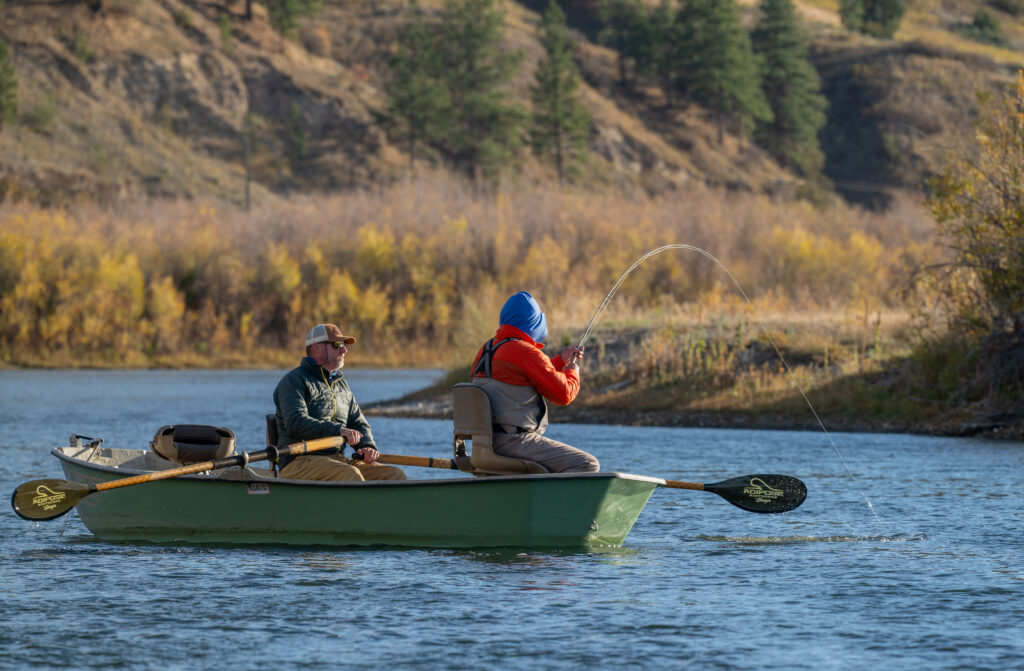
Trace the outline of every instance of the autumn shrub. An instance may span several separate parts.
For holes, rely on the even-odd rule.
[[[979,94],[980,114],[970,142],[951,155],[943,171],[931,181],[932,194],[930,202],[941,233],[952,254],[948,263],[936,267],[929,277],[930,284],[949,317],[950,337],[957,339],[962,350],[977,350],[978,365],[959,368],[960,386],[969,386],[981,398],[998,392],[1018,397],[1024,389],[1024,71],[1018,71],[1015,83],[1005,91]]]
[[[9,204],[0,212],[0,352],[7,362],[43,363],[57,354],[61,364],[164,360],[201,356],[214,363],[257,350],[279,353],[276,362],[293,359],[309,324],[333,320],[359,336],[362,362],[451,364],[471,355],[494,330],[500,305],[509,294],[522,288],[534,292],[549,315],[553,339],[576,340],[608,290],[636,258],[661,245],[684,242],[714,254],[741,284],[759,310],[827,309],[856,304],[860,310],[899,306],[902,297],[895,289],[907,260],[922,255],[929,236],[919,211],[907,206],[899,218],[887,218],[836,205],[825,212],[806,205],[697,188],[655,198],[631,199],[619,195],[522,186],[484,194],[452,179],[429,176],[377,190],[297,199],[251,212],[184,202],[138,203],[107,211],[84,206],[67,213]],[[718,312],[744,314],[749,310],[724,270],[699,253],[675,249],[650,258],[625,281],[603,317],[601,327],[647,325]],[[651,374],[672,376],[689,375],[692,367]]]

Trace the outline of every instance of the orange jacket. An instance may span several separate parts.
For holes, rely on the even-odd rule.
[[[498,342],[510,337],[517,339],[503,345],[494,352],[492,359],[492,379],[516,386],[531,386],[546,399],[559,406],[567,405],[575,400],[580,388],[580,377],[575,369],[564,370],[565,364],[560,355],[550,358],[540,350],[545,346],[535,342],[521,330],[511,325],[501,325],[492,342]],[[470,370],[475,369],[484,351],[481,346]],[[476,377],[486,377],[482,371]]]

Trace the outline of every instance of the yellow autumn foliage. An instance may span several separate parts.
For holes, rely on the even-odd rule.
[[[157,203],[110,211],[87,208],[66,212],[11,205],[0,207],[0,359],[17,364],[67,365],[199,356],[214,361],[250,350],[285,352],[284,361],[300,353],[302,334],[314,323],[332,320],[359,337],[367,360],[383,350],[413,353],[404,362],[447,364],[464,356],[494,329],[503,298],[523,288],[534,293],[548,314],[554,336],[581,329],[621,273],[642,254],[663,244],[684,243],[708,250],[730,269],[753,300],[777,309],[864,304],[899,307],[898,284],[909,262],[930,253],[923,212],[905,206],[901,221],[834,205],[826,217],[804,203],[779,203],[763,197],[696,189],[656,198],[630,198],[525,187],[495,195],[428,181],[398,184],[369,193],[316,197],[249,213],[204,204]],[[727,274],[702,255],[677,249],[652,258],[628,278],[602,318],[609,324],[669,318],[680,306],[699,305],[701,310],[735,310],[744,307]]]

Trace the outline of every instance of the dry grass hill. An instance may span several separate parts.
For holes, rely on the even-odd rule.
[[[270,202],[297,192],[328,192],[395,181],[406,172],[408,159],[384,134],[378,122],[384,102],[382,84],[406,3],[402,0],[326,0],[322,13],[304,22],[293,40],[273,32],[259,3],[252,21],[244,19],[244,4],[207,0],[106,0],[100,13],[74,0],[6,0],[0,7],[0,36],[12,48],[19,85],[19,119],[0,131],[0,198],[54,204],[144,196],[222,199],[243,202],[248,144],[254,202]],[[907,0],[908,12],[895,40],[877,40],[849,33],[839,26],[836,0],[798,0],[831,109],[822,140],[827,157],[827,173],[844,196],[871,205],[884,205],[893,188],[919,191],[959,131],[969,124],[975,90],[1002,82],[1024,63],[1024,19],[988,8],[999,19],[1010,47],[983,46],[961,34],[981,0]],[[719,144],[715,129],[695,105],[667,110],[657,89],[624,92],[616,85],[615,54],[597,41],[596,0],[564,0],[569,20],[581,40],[577,57],[586,81],[584,100],[593,118],[588,184],[658,193],[693,181],[755,192],[794,193],[799,181],[752,144],[729,137]],[[506,1],[506,42],[526,56],[510,94],[524,100],[540,49],[535,33],[544,0]],[[550,177],[542,166],[528,163],[521,176],[540,180]],[[420,2],[436,12],[441,0]]]

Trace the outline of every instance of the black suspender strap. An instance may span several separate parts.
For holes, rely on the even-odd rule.
[[[518,338],[509,337],[495,343],[493,339],[484,344],[480,360],[477,363],[470,376],[471,380],[483,369],[486,378],[492,378],[491,365],[494,352],[500,347],[508,342]]]

